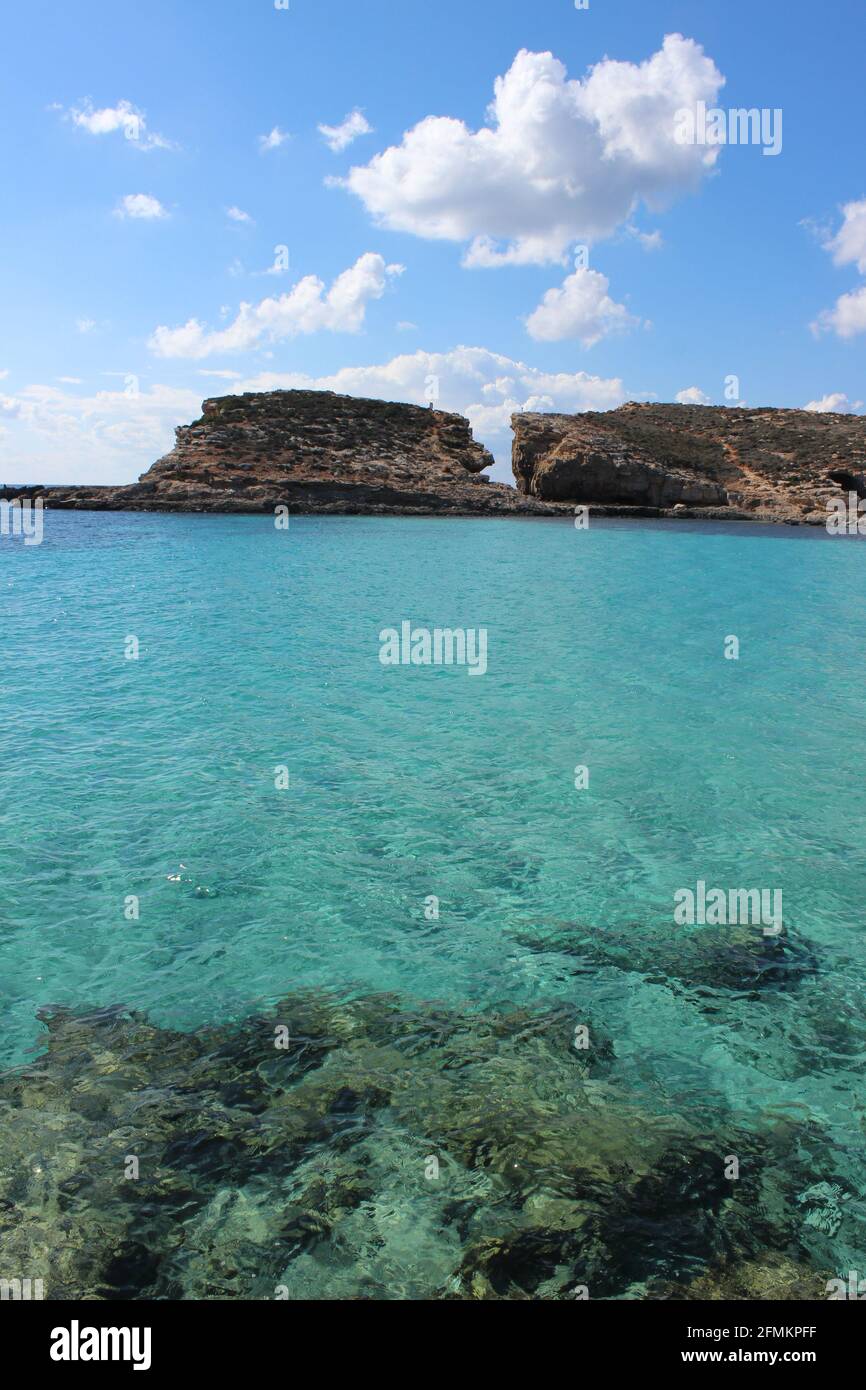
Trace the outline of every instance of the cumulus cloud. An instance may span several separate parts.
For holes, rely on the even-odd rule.
[[[243,224],[253,224],[253,218],[246,212],[236,206],[231,206],[226,209],[226,214],[230,220]]]
[[[688,405],[701,405],[706,406],[712,404],[711,398],[704,393],[698,386],[692,386],[677,393],[675,399],[677,403]]]
[[[843,205],[843,221],[839,231],[825,243],[825,249],[831,253],[835,264],[842,266],[854,263],[862,274],[866,274],[866,198]]]
[[[866,198],[845,204],[842,209],[843,219],[841,226],[835,234],[827,237],[823,244],[837,266],[855,265],[861,274],[866,274]],[[832,332],[845,340],[866,331],[866,284],[840,296],[833,308],[822,311],[811,326],[813,333]]]
[[[807,411],[822,413],[854,413],[863,405],[861,401],[851,402],[846,393],[837,392],[828,394],[818,400],[812,401],[803,407]]]
[[[623,305],[612,300],[608,293],[609,281],[602,273],[587,269],[579,269],[566,278],[562,286],[548,290],[541,303],[526,319],[526,326],[531,338],[542,341],[560,341],[566,339],[578,339],[588,348],[610,334],[633,326],[638,322]]]
[[[262,152],[267,152],[279,148],[291,138],[290,134],[281,130],[279,126],[275,126],[268,134],[259,136],[259,147]]]
[[[383,297],[390,279],[402,273],[403,266],[387,265],[379,254],[366,253],[351,267],[337,276],[329,288],[315,275],[306,276],[279,298],[268,297],[257,304],[242,303],[234,321],[223,330],[211,331],[194,318],[179,328],[157,327],[148,345],[159,357],[199,359],[218,354],[248,351],[264,339],[271,342],[324,330],[335,332],[358,332],[363,325],[368,303]]]
[[[373,133],[373,129],[360,109],[356,109],[348,114],[342,123],[337,126],[319,125],[318,129],[332,152],[339,153],[350,145],[358,138],[363,135]]]
[[[95,108],[89,99],[65,113],[75,126],[91,135],[100,136],[122,132],[126,139],[137,149],[147,151],[154,149],[175,149],[173,142],[158,134],[149,130],[145,114],[126,99],[119,101],[115,107]]]
[[[815,333],[834,332],[843,339],[851,338],[866,331],[866,285],[840,296],[833,308],[822,311],[812,328]]]
[[[124,219],[157,220],[168,217],[168,212],[158,199],[150,195],[138,193],[124,196],[115,210],[115,215]]]
[[[606,58],[590,69],[584,80],[569,79],[565,66],[550,53],[519,52],[508,72],[497,79],[487,124],[476,131],[454,117],[428,116],[404,134],[402,142],[375,156],[367,165],[354,167],[341,184],[357,196],[380,225],[422,237],[468,243],[464,264],[475,267],[561,262],[571,242],[595,243],[628,222],[639,202],[658,210],[683,193],[696,188],[718,159],[719,148],[681,144],[675,140],[676,112],[702,99],[712,106],[725,80],[697,42],[675,34],[666,36],[661,49],[640,65]]]

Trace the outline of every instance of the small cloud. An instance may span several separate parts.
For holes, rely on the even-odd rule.
[[[122,131],[126,139],[139,150],[166,149],[176,148],[173,142],[154,132],[148,131],[145,114],[127,100],[120,100],[115,107],[95,108],[89,98],[76,108],[71,108],[67,115],[75,126],[94,136],[101,136]],[[63,109],[55,105],[52,109]]]
[[[373,133],[373,128],[368,122],[360,109],[356,108],[337,126],[319,125],[318,129],[331,151],[335,153],[341,152],[362,135]]]
[[[803,407],[807,411],[818,413],[853,413],[862,407],[863,401],[851,402],[845,393],[838,392],[828,394],[820,399],[809,403]]]
[[[712,404],[711,398],[706,395],[698,386],[692,386],[677,393],[675,399],[677,403],[688,405],[698,405],[707,406]]]
[[[268,135],[259,136],[259,144],[261,152],[267,152],[278,148],[291,139],[290,134],[281,130],[278,126],[274,126]]]
[[[59,376],[57,379],[58,382],[64,384],[77,385],[82,384],[82,379],[70,376]]]
[[[608,294],[609,284],[608,278],[598,272],[580,268],[564,280],[562,287],[548,290],[542,301],[525,321],[530,336],[537,341],[561,341],[567,339],[579,339],[587,349],[613,332],[624,330],[636,325],[638,321],[627,310],[624,305],[614,302]]]
[[[222,370],[216,369],[198,369],[197,374],[204,377],[217,378],[229,380],[241,379],[242,373],[226,369]]]
[[[398,332],[407,332],[418,331],[418,327],[415,323],[408,321],[399,321],[396,326]]]
[[[231,206],[226,209],[226,214],[230,220],[242,224],[254,225],[254,219],[246,212],[236,206]]]
[[[626,229],[628,234],[639,242],[643,249],[649,252],[660,250],[664,244],[661,233],[658,229],[651,233],[645,233],[632,224],[627,224]]]
[[[77,331],[82,334],[88,334],[94,330],[96,326],[96,324],[94,320],[87,318],[79,318],[76,322]]]
[[[167,218],[169,214],[160,201],[151,195],[143,194],[133,194],[123,197],[115,210],[115,215],[119,217],[141,220],[157,220]]]
[[[0,371],[0,380],[6,379],[9,375],[9,369],[4,369]]]

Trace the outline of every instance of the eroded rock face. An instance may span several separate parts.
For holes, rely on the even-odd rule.
[[[518,488],[526,495],[549,501],[607,506],[631,505],[664,511],[679,508],[735,518],[825,524],[827,500],[841,496],[849,480],[861,477],[866,458],[866,418],[795,410],[731,408],[631,403],[615,411],[572,415],[524,414],[514,415],[513,468]]]

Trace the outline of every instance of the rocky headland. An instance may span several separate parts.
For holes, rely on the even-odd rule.
[[[574,414],[519,413],[512,417],[514,489],[485,476],[494,458],[474,437],[466,418],[431,408],[301,390],[227,396],[205,401],[201,418],[176,430],[176,447],[131,485],[115,487],[5,486],[0,498],[41,497],[47,506],[61,509],[187,512],[266,513],[283,504],[298,513],[561,516],[580,504],[599,514],[699,518],[824,525],[828,501],[852,491],[866,498],[866,417],[781,409],[754,409],[632,403],[611,411]]]
[[[645,508],[653,514],[825,525],[828,501],[850,491],[866,497],[866,417],[772,408],[756,409],[631,403],[615,410],[572,415],[534,413],[514,415],[513,469],[519,491],[547,502]]]

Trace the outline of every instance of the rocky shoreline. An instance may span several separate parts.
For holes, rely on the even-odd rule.
[[[0,500],[39,499],[51,510],[266,514],[283,505],[298,514],[562,517],[585,505],[596,515],[826,525],[828,504],[852,491],[866,497],[866,418],[792,410],[632,404],[608,412],[571,415],[530,413],[514,415],[513,468],[517,487],[491,481],[485,473],[495,460],[474,438],[466,418],[434,409],[311,391],[279,391],[208,399],[199,420],[178,429],[175,448],[129,486],[0,486]]]

